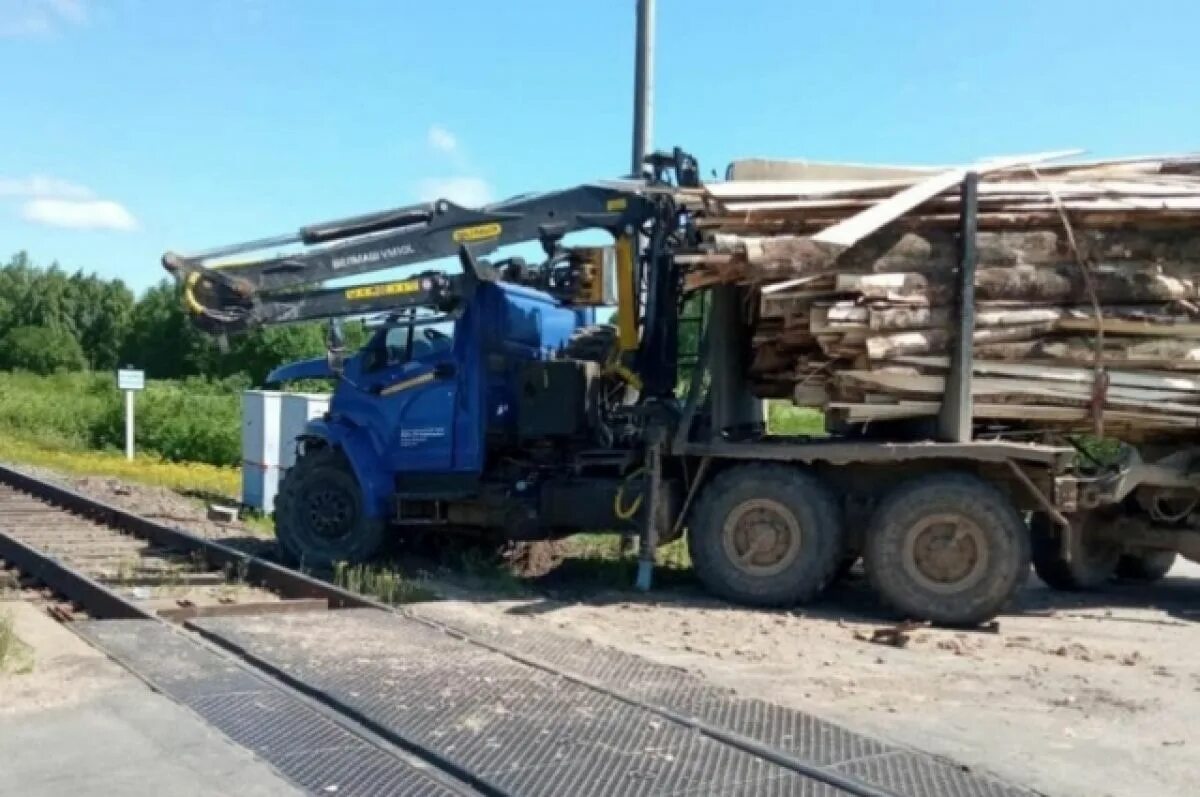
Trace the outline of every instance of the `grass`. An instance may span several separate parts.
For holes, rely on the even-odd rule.
[[[522,580],[513,570],[509,563],[502,558],[491,554],[480,548],[468,547],[458,555],[457,569],[471,579],[486,586],[490,590],[503,594],[515,596],[524,593],[527,589]]]
[[[437,597],[432,590],[404,574],[399,568],[385,564],[366,564],[350,565],[344,562],[337,562],[334,569],[334,584],[347,590],[374,598],[385,604],[394,605],[431,600]]]
[[[4,611],[0,616],[0,672],[9,672],[17,674],[22,674],[32,671],[34,662],[32,649],[17,637],[14,626],[14,622],[10,613]]]
[[[218,587],[218,600],[225,602],[234,602],[248,585],[249,563],[244,560],[239,560],[236,564],[232,562],[226,562],[223,567],[225,582]],[[197,572],[206,569],[206,563],[197,562],[195,565]]]
[[[42,376],[19,372],[0,373],[0,433],[62,450],[117,450],[124,445],[124,402],[111,373],[64,373]],[[137,450],[152,453],[165,460],[202,462],[230,467],[240,462],[240,383],[189,379],[178,381],[153,380],[136,396]]]
[[[569,589],[602,589],[624,591],[633,591],[638,565],[637,544],[625,551],[619,535],[603,533],[585,533],[572,536],[564,541],[563,558],[555,569],[539,580],[545,585]],[[681,538],[660,547],[656,552],[655,584],[660,587],[693,583],[692,567],[685,540]]]
[[[568,538],[566,551],[569,558],[603,560],[613,560],[628,559],[632,562],[636,562],[636,544],[628,555],[621,550],[622,541],[620,536],[615,534],[583,533]],[[669,569],[690,569],[691,563],[685,540],[681,538],[658,548],[656,559],[658,566]]]
[[[52,442],[33,440],[0,430],[0,459],[47,468],[73,475],[110,477],[136,483],[167,488],[180,492],[198,492],[231,497],[240,495],[241,469],[206,464],[168,461],[152,454],[138,454],[133,461],[127,461],[122,453],[73,449]]]

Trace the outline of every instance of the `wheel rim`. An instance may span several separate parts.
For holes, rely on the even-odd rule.
[[[357,520],[357,506],[352,496],[332,485],[326,485],[312,491],[305,496],[303,509],[307,527],[315,537],[328,540],[336,540],[344,537],[353,530]]]
[[[752,499],[739,505],[726,517],[722,531],[722,541],[726,556],[742,572],[757,577],[771,576],[780,573],[793,563],[800,553],[803,537],[799,522],[791,511],[781,503],[768,499]]]
[[[988,552],[985,533],[977,524],[963,515],[949,513],[926,516],[912,526],[904,537],[903,566],[907,575],[926,589],[939,593],[953,593],[968,589],[980,581],[986,571],[988,563]]]

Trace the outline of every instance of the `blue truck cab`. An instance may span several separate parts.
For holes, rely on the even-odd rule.
[[[269,376],[271,383],[316,376],[338,378],[327,415],[310,423],[299,443],[300,455],[282,484],[275,512],[280,544],[293,559],[316,563],[368,558],[382,542],[390,525],[436,525],[490,527],[508,538],[540,537],[579,529],[569,523],[620,525],[610,510],[622,486],[620,458],[590,458],[588,468],[563,466],[589,448],[589,399],[600,365],[568,357],[574,342],[611,338],[612,328],[581,325],[587,314],[562,304],[544,292],[510,283],[485,281],[453,313],[394,316],[377,329],[362,349],[346,359],[338,375],[325,359],[284,365]],[[606,509],[593,518],[571,513],[569,505],[598,491]]]

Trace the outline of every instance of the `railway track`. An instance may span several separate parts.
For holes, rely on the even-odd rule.
[[[200,617],[319,611],[350,606],[368,606],[370,602],[217,541],[192,536],[14,471],[0,468],[0,534],[5,535],[0,552],[9,563],[74,602],[82,615],[105,619],[165,619],[176,623]]]
[[[675,670],[569,638],[524,639],[500,629],[453,628],[413,610],[399,611],[238,549],[163,525],[0,466],[0,559],[28,585],[35,583],[54,593],[53,614],[137,675],[271,763],[285,777],[314,794],[413,795],[760,794],[880,797],[1025,797],[1029,792],[912,751],[897,749],[789,709],[735,697]]]

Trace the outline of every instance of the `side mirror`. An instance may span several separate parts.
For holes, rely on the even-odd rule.
[[[344,372],[344,362],[345,358],[344,351],[339,350],[329,349],[326,354],[326,358],[329,369],[336,377],[340,378]]]
[[[432,369],[432,373],[435,378],[444,380],[453,378],[456,374],[457,370],[454,362],[444,361],[436,364]]]
[[[345,363],[345,350],[341,324],[338,319],[331,319],[328,327],[326,341],[326,361],[331,372],[339,378],[343,375]]]

